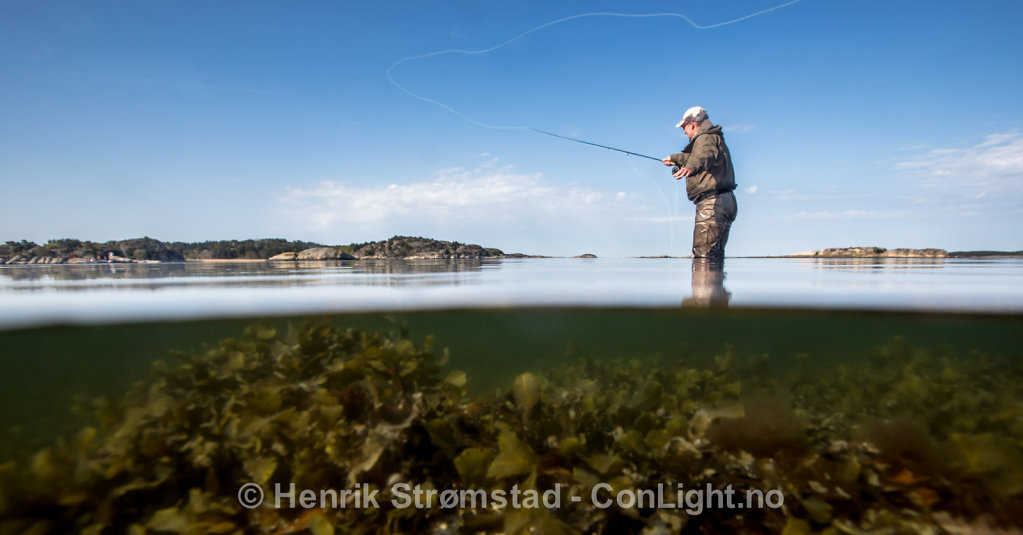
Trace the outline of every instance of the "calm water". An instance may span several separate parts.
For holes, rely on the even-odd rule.
[[[537,306],[583,306],[672,307],[694,298],[697,303],[708,300],[736,307],[784,307],[922,311],[1023,312],[1023,259],[878,260],[866,259],[741,259],[730,259],[723,274],[694,273],[688,259],[532,259],[479,262],[430,262],[246,263],[116,264],[110,265],[0,266],[0,328],[57,323],[104,323],[129,321],[450,308],[483,308]]]
[[[61,437],[70,437],[90,421],[70,410],[103,396],[121,398],[137,381],[149,381],[155,360],[174,361],[168,352],[201,353],[226,338],[237,338],[258,319],[282,334],[308,317],[325,318],[334,325],[386,332],[405,332],[416,344],[433,335],[437,353],[449,353],[448,368],[466,372],[466,394],[475,399],[506,395],[516,376],[527,372],[544,378],[578,357],[598,362],[631,361],[641,370],[680,364],[697,369],[719,369],[724,355],[756,364],[760,377],[743,384],[793,385],[834,381],[836,394],[820,398],[853,397],[842,405],[851,423],[875,426],[873,441],[884,444],[887,431],[873,420],[905,415],[869,406],[870,396],[849,391],[849,373],[865,373],[858,381],[876,381],[879,393],[891,382],[900,404],[912,399],[920,406],[903,411],[928,424],[942,448],[966,436],[1020,479],[988,484],[991,473],[963,468],[966,479],[982,486],[963,486],[957,496],[946,496],[952,484],[888,489],[927,510],[934,495],[947,501],[952,517],[971,524],[978,510],[991,510],[1003,525],[1022,525],[1004,512],[1023,502],[1023,458],[1012,453],[1023,455],[1023,411],[1015,423],[955,423],[956,433],[946,430],[935,399],[993,396],[994,401],[967,405],[983,414],[1023,408],[1023,391],[999,384],[996,372],[968,368],[991,355],[1023,363],[1023,261],[1016,259],[980,260],[890,260],[730,259],[722,272],[694,269],[689,259],[526,259],[485,262],[342,262],[329,264],[207,263],[58,266],[0,266],[0,434],[0,469],[8,458],[21,463]],[[862,511],[889,503],[864,496],[864,505],[832,502],[834,522],[853,522]],[[4,533],[3,474],[0,470],[0,533]],[[927,392],[925,386],[947,380],[944,390]],[[852,426],[843,441],[864,439]],[[894,481],[913,480],[892,468]],[[793,509],[806,519],[811,506]],[[1004,368],[1006,381],[1021,370]],[[808,403],[812,396],[801,394],[794,403]],[[972,418],[967,409],[959,408],[960,418]],[[776,520],[766,532],[780,531]],[[812,415],[813,404],[799,409]],[[818,517],[815,528],[829,525]]]

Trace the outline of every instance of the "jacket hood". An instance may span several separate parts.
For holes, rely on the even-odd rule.
[[[702,128],[697,132],[697,136],[704,134],[715,134],[722,135],[722,129],[721,125],[715,125],[709,128]]]

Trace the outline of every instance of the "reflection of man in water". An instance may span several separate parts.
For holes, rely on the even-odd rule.
[[[694,258],[692,268],[692,297],[683,299],[682,307],[727,307],[731,296],[724,286],[724,271],[721,263],[701,258]]]

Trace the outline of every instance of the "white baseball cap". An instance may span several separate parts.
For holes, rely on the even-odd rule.
[[[676,127],[682,127],[684,124],[689,122],[700,123],[707,119],[708,117],[706,110],[699,106],[694,106],[684,111],[683,119],[676,124]]]

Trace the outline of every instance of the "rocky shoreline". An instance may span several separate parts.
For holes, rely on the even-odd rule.
[[[337,247],[316,247],[297,252],[286,252],[270,257],[267,261],[313,261],[336,260],[468,260],[522,258],[544,258],[540,256],[517,253],[507,254],[497,248],[487,248],[474,244],[467,244],[422,238],[394,237],[389,240]]]
[[[470,260],[524,258],[546,258],[541,256],[518,253],[505,253],[499,249],[426,238],[396,236],[386,240],[341,246],[314,246],[267,256],[222,259],[210,254],[204,254],[198,257],[187,257],[164,243],[150,238],[135,240],[145,246],[128,249],[117,243],[118,253],[111,250],[92,250],[90,254],[79,251],[68,254],[62,254],[46,247],[36,246],[21,252],[6,255],[0,249],[0,265],[96,264],[181,262],[195,260],[211,260],[282,261],[391,260]],[[8,248],[18,245],[8,241]]]
[[[801,252],[783,256],[786,257],[846,258],[946,258],[950,256],[949,252],[943,249],[932,248],[916,249],[903,248],[889,249],[868,246],[863,247],[830,248]]]
[[[0,256],[0,265],[47,265],[70,264],[74,265],[89,264],[136,264],[159,263],[165,262],[160,260],[138,260],[121,257],[113,254],[109,254],[101,257],[54,256],[17,255],[9,259]]]
[[[506,253],[499,249],[477,245],[415,237],[396,236],[386,240],[340,246],[325,246],[303,242],[283,242],[284,246],[291,247],[295,250],[271,254],[221,257],[204,248],[199,256],[180,252],[181,246],[206,245],[196,244],[165,243],[149,238],[106,243],[91,249],[81,249],[62,254],[46,246],[22,247],[20,251],[10,251],[15,242],[6,242],[7,251],[0,244],[0,265],[114,264],[129,264],[194,261],[265,261],[278,262],[378,260],[468,260],[534,258],[548,258],[552,257],[517,253]],[[813,250],[766,258],[925,258],[934,259],[957,258],[1023,258],[1023,251],[948,251],[944,249],[930,248],[915,249],[903,248],[888,249],[874,246],[859,246]],[[597,258],[592,253],[570,258]],[[667,256],[645,256],[640,258],[671,258]]]

